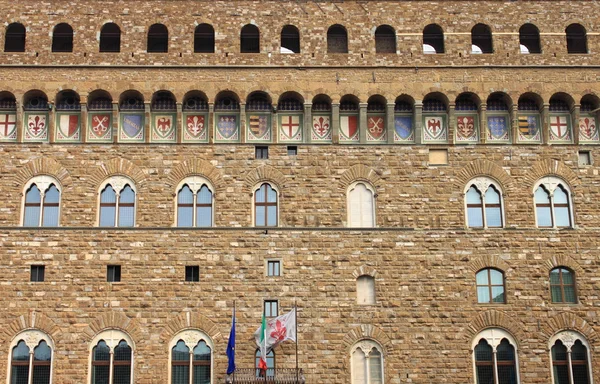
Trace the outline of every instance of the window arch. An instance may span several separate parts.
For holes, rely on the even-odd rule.
[[[22,224],[26,227],[55,227],[59,225],[59,219],[61,192],[61,187],[57,180],[49,176],[44,175],[32,178],[25,186],[23,200],[23,209]]]
[[[519,384],[518,362],[517,345],[513,337],[507,332],[498,328],[491,328],[483,331],[476,336],[472,343],[474,372],[476,379],[476,384]]]
[[[147,53],[168,53],[168,45],[169,39],[168,30],[166,26],[162,24],[154,24],[150,26],[148,31],[147,42]]]
[[[135,214],[136,192],[135,185],[130,179],[123,176],[112,176],[103,182],[99,189],[99,208],[98,223],[100,227],[133,227],[135,224]]]
[[[275,371],[276,365],[275,352],[271,349],[267,354],[266,358],[267,368],[265,373],[262,373],[259,368],[259,364],[261,355],[260,348],[257,348],[255,354],[255,363],[256,377],[262,377],[263,374],[267,378],[271,378],[271,379],[275,377]]]
[[[120,52],[121,34],[120,28],[117,24],[113,23],[107,23],[102,26],[100,34],[99,52]]]
[[[175,335],[169,344],[169,370],[170,384],[187,384],[191,383],[204,384],[213,382],[213,352],[214,348],[212,340],[205,334],[198,330],[185,330]]]
[[[376,303],[375,280],[373,276],[367,275],[363,275],[356,278],[357,290],[357,304],[364,305],[372,305]]]
[[[541,49],[539,29],[533,24],[528,23],[521,26],[519,30],[520,50],[521,54],[537,54],[541,53]]]
[[[5,39],[4,52],[25,52],[26,34],[26,30],[22,23],[12,23],[7,26],[5,35]]]
[[[292,25],[287,25],[282,28],[281,35],[281,44],[280,53],[300,53],[300,36],[298,28]]]
[[[553,336],[549,342],[550,354],[552,365],[551,370],[554,384],[590,384],[592,379],[590,359],[590,347],[586,339],[580,334],[574,331],[562,331]]]
[[[582,25],[578,24],[572,24],[567,27],[565,31],[566,35],[567,47],[567,52],[577,54],[584,54],[588,53],[587,46],[587,36],[586,29]]]
[[[194,53],[215,53],[215,35],[214,28],[209,24],[204,23],[199,25],[195,28],[194,35]]]
[[[54,27],[52,38],[52,52],[73,52],[73,29],[69,24],[65,23],[60,23]]]
[[[504,217],[502,199],[502,190],[496,182],[486,177],[478,177],[469,182],[465,190],[466,218],[467,226],[471,228],[501,228],[504,224]]]
[[[330,26],[327,32],[327,53],[348,53],[348,37],[346,28],[341,25],[337,24],[336,25]]]
[[[90,345],[90,384],[129,384],[133,382],[133,353],[135,346],[129,335],[119,330],[114,329],[110,329],[101,332],[95,336]]]
[[[254,190],[254,223],[256,227],[269,226],[278,226],[278,199],[279,191],[270,184],[268,183],[264,183]]]
[[[250,24],[246,24],[242,29],[240,35],[240,53],[260,53],[260,34],[259,30],[257,26]]]
[[[554,303],[577,303],[575,273],[570,269],[563,266],[552,269],[550,272],[550,278],[551,300]]]
[[[573,226],[571,197],[570,190],[565,182],[555,177],[545,177],[537,182],[534,187],[534,195],[536,226],[542,228],[550,228],[571,227]]]
[[[481,54],[479,53],[488,54],[493,53],[492,33],[488,25],[482,24],[478,24],[473,27],[471,31],[472,49],[472,54]]]
[[[348,189],[347,195],[348,219],[348,226],[362,228],[375,227],[375,195],[376,197],[375,191],[371,185],[361,181],[352,184]]]
[[[479,303],[484,303],[488,304],[495,303],[506,303],[505,286],[505,277],[503,272],[494,268],[485,268],[477,272],[476,276],[477,298]]]
[[[205,178],[198,176],[191,176],[181,181],[177,187],[176,208],[176,227],[211,227],[213,224],[214,212],[213,208],[214,204],[214,188]]]
[[[380,25],[375,31],[375,37],[376,53],[396,53],[396,35],[395,31],[391,26],[387,25]]]
[[[14,338],[9,347],[10,375],[10,383],[27,384],[50,384],[52,381],[52,363],[54,350],[54,346],[53,342],[48,335],[41,331],[32,329],[23,332],[19,334]]]
[[[430,24],[425,27],[423,31],[423,53],[428,54],[440,54],[445,53],[444,48],[444,34],[442,29],[439,25],[435,24]]]
[[[365,339],[358,342],[352,347],[350,352],[351,378],[352,384],[377,384],[384,383],[384,354],[381,346],[374,341]]]

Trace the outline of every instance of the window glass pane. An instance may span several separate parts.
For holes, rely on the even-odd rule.
[[[189,187],[187,186],[189,185],[184,185],[178,194],[178,204],[188,204],[192,205],[193,203],[193,193]]]
[[[189,359],[189,353],[188,355],[188,363],[185,365],[172,365],[172,384],[189,384],[189,374],[190,370]]]
[[[576,297],[575,293],[574,286],[565,286],[564,289],[564,296],[565,294],[564,302],[569,303],[576,303]]]
[[[24,226],[39,226],[41,195],[39,190],[35,184],[27,191],[25,202],[24,222]]]
[[[119,209],[119,221],[118,226],[121,227],[133,227],[134,225],[134,207],[124,206],[120,206]]]
[[[488,269],[486,269],[479,271],[476,275],[476,279],[477,285],[487,285],[489,284],[488,275]]]
[[[492,287],[492,301],[496,303],[503,303],[505,302],[504,293],[504,287],[500,286],[498,287]]]
[[[478,298],[478,303],[490,303],[491,301],[490,296],[489,287],[485,286],[486,287],[479,287],[477,288]]]
[[[128,345],[126,341],[122,340],[115,348],[114,355],[114,360],[117,361],[130,361],[131,359],[132,350],[131,349]]]
[[[50,364],[45,364],[43,365],[34,365],[33,370],[32,384],[49,384],[50,382],[50,368],[51,368]]]
[[[568,196],[565,190],[560,186],[558,186],[555,190],[553,195],[554,203],[555,204],[568,204]]]
[[[552,227],[552,223],[551,212],[550,207],[536,207],[536,211],[537,221],[538,227]]]
[[[130,204],[135,202],[135,193],[132,188],[128,185],[126,185],[123,189],[120,194],[120,204],[125,204],[129,203]]]
[[[483,338],[475,348],[476,371],[477,373],[477,383],[479,384],[488,383],[493,384],[494,380],[492,360],[492,349]]]
[[[263,185],[255,192],[255,196],[256,202],[265,202],[265,193],[266,185]]]
[[[474,353],[475,351],[475,358],[476,362],[488,361],[491,362],[492,360],[493,351],[491,346],[489,345],[485,339],[481,339],[475,348]]]
[[[381,360],[381,355],[379,351],[374,347],[369,354],[369,369],[370,379],[369,384],[381,384],[383,378]]]
[[[29,348],[23,340],[22,340],[18,342],[17,346],[13,348],[12,356],[12,360],[15,361],[29,361]]]
[[[34,364],[33,371],[32,384],[49,384],[50,382],[51,352],[50,348],[45,341],[41,341],[38,346],[34,348]]]
[[[352,384],[365,384],[367,376],[367,372],[366,359],[364,354],[360,348],[357,348],[352,355]]]
[[[500,195],[498,191],[492,186],[490,186],[486,192],[485,195],[485,200],[486,204],[500,204]]]
[[[11,376],[11,384],[28,384],[29,376],[29,365],[24,365],[14,366],[14,365],[10,368],[12,369]]]
[[[553,269],[550,273],[550,283],[553,284],[560,284],[560,279],[561,269],[559,268],[555,268],[557,269]]]
[[[570,227],[571,225],[570,221],[569,208],[567,207],[556,207],[555,205],[555,214],[556,226],[559,227]]]
[[[50,227],[54,226],[58,226],[58,217],[60,194],[57,188],[52,184],[45,194],[44,197],[43,216],[42,214],[43,221],[42,225]]]
[[[562,275],[563,283],[565,284],[572,285],[574,281],[573,280],[573,275],[569,270],[562,268],[560,271]]]
[[[515,359],[514,347],[509,343],[507,339],[503,339],[499,345],[497,347],[497,360],[500,361],[514,361]]]
[[[474,186],[470,187],[466,194],[467,205],[468,204],[476,204],[480,205],[482,204],[481,195],[479,191],[474,187],[472,187]]]
[[[180,227],[192,227],[193,225],[193,206],[188,207],[186,206],[178,206],[177,217],[177,226]]]
[[[212,208],[210,207],[202,207],[198,206],[197,209],[197,215],[196,219],[197,223],[196,222],[197,227],[211,227],[212,225]]]
[[[197,203],[200,204],[212,204],[212,194],[211,192],[206,185],[203,185],[197,194]]]
[[[99,225],[102,227],[115,227],[116,197],[114,189],[108,184],[102,192],[100,200],[101,204],[100,209],[100,221]]]
[[[94,349],[93,348],[92,355],[93,362],[92,365],[92,384],[109,384],[109,368],[110,352],[108,347],[104,341],[100,341]],[[97,365],[97,362],[101,362],[102,365]]]
[[[97,345],[93,350],[93,361],[109,361],[110,359],[110,352],[109,348],[106,343],[102,340]]]
[[[180,340],[179,340],[172,350],[172,361],[189,361],[190,359],[190,352],[184,341]]]
[[[47,362],[51,361],[51,350],[50,348],[45,341],[41,341],[39,345],[38,346],[34,348],[34,361],[42,361]]]
[[[563,300],[561,288],[560,286],[551,286],[551,298],[552,302],[563,302]]]
[[[268,202],[277,202],[277,192],[269,185],[267,185],[267,194]]]
[[[55,185],[51,185],[46,192],[44,197],[45,203],[58,204],[60,200],[60,194],[58,190]]]
[[[468,222],[468,226],[472,228],[483,227],[483,219],[482,208],[480,207],[468,207],[467,210]]]
[[[129,365],[115,365],[113,369],[114,369],[113,374],[113,383],[111,384],[130,384],[131,376],[131,366]]]
[[[255,221],[256,221],[255,225],[258,226],[266,226],[265,217],[266,210],[264,206],[256,206],[255,209]]]
[[[569,380],[568,367],[567,365],[561,365],[559,366],[555,365],[554,367],[553,365],[554,380],[554,384],[569,384]]]
[[[580,361],[587,360],[587,348],[582,344],[580,340],[576,340],[574,345],[573,346],[571,351],[571,355],[572,361],[576,360]]]
[[[210,366],[202,365],[195,365],[194,368],[193,384],[210,384]]]
[[[486,213],[487,227],[493,228],[496,227],[502,227],[502,223],[501,208],[499,207],[486,207],[485,212]]]
[[[361,200],[361,210],[360,214],[361,218],[361,227],[374,227],[374,219],[373,212],[374,208],[373,195],[371,191],[364,185],[360,192]]]
[[[535,194],[535,201],[536,203],[549,204],[550,200],[549,195],[544,188],[540,186],[536,189]]]
[[[27,192],[26,195],[26,203],[37,204],[41,203],[41,196],[40,192],[38,188],[34,183]]]
[[[111,185],[107,185],[103,191],[101,193],[101,203],[111,203],[115,204],[116,202],[116,194],[114,190]]]
[[[277,208],[274,206],[268,206],[267,209],[267,226],[276,226],[277,224]]]
[[[211,359],[211,350],[209,346],[207,345],[205,341],[201,340],[194,349],[194,357],[193,355],[194,361],[210,361]]]
[[[499,271],[494,269],[490,269],[491,284],[494,285],[503,285],[503,274]]]
[[[573,380],[574,384],[588,384],[589,382],[588,373],[588,369],[587,365],[585,365],[573,364]]]
[[[498,371],[498,384],[517,384],[516,373],[516,366],[512,365],[500,365],[497,367]]]

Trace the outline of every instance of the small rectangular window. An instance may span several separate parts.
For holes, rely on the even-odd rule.
[[[120,282],[121,280],[121,266],[119,265],[108,265],[107,268],[107,282]]]
[[[185,281],[188,282],[199,282],[199,266],[186,266],[185,269]]]
[[[276,300],[265,300],[264,303],[264,312],[266,317],[274,317],[278,316],[278,301]]]
[[[255,159],[268,159],[268,147],[266,146],[256,146],[255,149]]]
[[[297,156],[298,152],[298,147],[296,146],[288,146],[287,148],[287,152],[288,156]]]
[[[446,149],[430,149],[429,152],[429,165],[448,165],[448,150]]]
[[[580,166],[584,166],[591,165],[592,163],[591,152],[589,151],[579,151],[579,164]]]
[[[32,282],[42,282],[44,281],[45,271],[45,266],[43,265],[32,265],[31,267],[30,280]]]
[[[267,276],[281,276],[281,261],[279,260],[268,260],[267,263]]]

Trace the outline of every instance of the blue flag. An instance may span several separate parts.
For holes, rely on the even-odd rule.
[[[235,370],[235,308],[233,309],[232,324],[229,339],[226,352],[228,359],[228,364],[227,373],[228,375],[232,374]]]

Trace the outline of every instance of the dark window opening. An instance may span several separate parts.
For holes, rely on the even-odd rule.
[[[159,24],[155,24],[150,27],[148,32],[147,49],[147,53],[168,53],[168,31],[165,25]]]
[[[423,44],[432,48],[436,52],[430,52],[438,54],[444,53],[444,36],[442,28],[439,25],[432,24],[425,27],[423,31]],[[428,52],[424,49],[425,53]]]
[[[300,53],[300,38],[298,29],[294,26],[288,25],[284,26],[281,32],[281,53]]]
[[[9,25],[6,29],[5,43],[4,52],[25,52],[26,30],[22,24],[18,23],[14,23]]]
[[[377,28],[375,32],[376,53],[396,53],[396,35],[394,29],[389,26],[385,25]]]
[[[118,25],[113,23],[106,23],[102,28],[100,34],[100,46],[99,48],[100,52],[120,52],[121,33],[120,29]]]
[[[268,159],[268,147],[266,146],[256,146],[255,149],[255,159]]]
[[[120,282],[121,280],[121,266],[119,265],[108,265],[107,268],[107,282]]]
[[[522,45],[521,49],[521,53],[539,54],[541,51],[540,37],[538,28],[532,24],[526,24],[521,27],[519,31],[520,45]],[[525,47],[526,51],[522,48]]]
[[[477,52],[475,47],[473,47],[473,53],[479,53],[488,54],[493,53],[492,35],[490,28],[486,25],[482,24],[478,24],[473,27],[471,32],[472,38],[472,45],[473,45],[479,48],[481,52]]]
[[[54,29],[53,33],[52,46],[52,52],[73,52],[73,30],[71,26],[65,23],[62,23],[57,25]]]
[[[586,31],[584,27],[578,24],[570,24],[566,29],[567,49],[568,53],[583,54],[587,53],[587,40]]]
[[[287,148],[287,152],[288,156],[296,156],[298,153],[298,147],[296,146],[288,146]]]
[[[44,281],[45,273],[45,266],[43,265],[33,265],[31,266],[30,275],[30,281],[33,282],[42,282]]]
[[[199,266],[186,266],[185,269],[185,281],[188,282],[199,282]]]
[[[259,30],[255,25],[248,24],[242,28],[240,36],[240,53],[260,53],[260,35]]]
[[[201,24],[196,27],[194,34],[194,53],[214,53],[215,49],[215,35],[214,30],[212,26],[208,24]]]
[[[330,27],[327,33],[327,53],[348,53],[348,38],[346,29],[340,25],[335,25]]]

